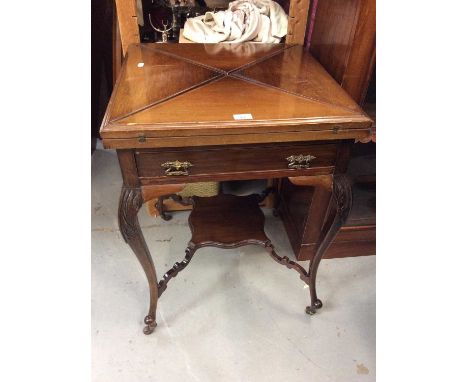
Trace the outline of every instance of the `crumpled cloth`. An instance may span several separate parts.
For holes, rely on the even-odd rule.
[[[208,12],[204,15],[187,19],[184,26],[183,36],[192,41],[199,43],[218,43],[222,42],[231,43],[236,43],[250,41],[268,43],[279,43],[282,37],[287,34],[288,17],[280,5],[274,1],[270,0],[238,0],[229,3],[228,11]]]

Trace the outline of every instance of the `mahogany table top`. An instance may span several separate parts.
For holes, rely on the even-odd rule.
[[[136,44],[130,46],[100,130],[106,148],[174,147],[269,142],[363,138],[370,134],[371,120],[313,57],[299,45],[245,43],[241,44]]]

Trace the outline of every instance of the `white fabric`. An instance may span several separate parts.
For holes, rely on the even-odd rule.
[[[208,12],[204,15],[188,19],[185,23],[184,28],[183,36],[192,41],[199,43],[218,43],[222,42],[235,43],[250,41],[269,43],[277,43],[287,34],[288,17],[280,5],[274,1],[270,0],[238,0],[229,3],[228,11]]]

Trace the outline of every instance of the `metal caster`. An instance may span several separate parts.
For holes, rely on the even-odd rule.
[[[149,315],[145,317],[144,322],[146,325],[143,330],[144,335],[148,335],[152,333],[157,325],[155,318]]]
[[[311,306],[307,306],[305,310],[306,313],[310,315],[312,315],[316,313],[316,310],[322,308],[323,304],[322,304],[321,300],[317,299]]]
[[[313,304],[316,309],[318,309],[322,308],[323,305],[321,300],[317,299]]]

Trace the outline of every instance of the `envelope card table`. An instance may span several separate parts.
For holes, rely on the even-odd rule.
[[[315,282],[318,267],[321,259],[346,218],[352,203],[351,184],[342,173],[348,159],[350,143],[370,135],[371,120],[310,54],[300,46],[277,44],[246,43],[242,44],[136,44],[129,47],[120,75],[113,92],[101,129],[104,147],[117,150],[123,181],[119,209],[119,226],[123,237],[135,254],[144,269],[149,285],[150,298],[148,315],[144,318],[144,334],[150,334],[156,326],[156,311],[158,299],[166,289],[168,282],[187,266],[197,249],[206,246],[229,248],[250,244],[262,245],[277,262],[298,272],[300,277],[309,287],[311,300],[305,312],[312,315],[323,304],[317,297]],[[139,226],[137,214],[143,203],[189,182],[287,178],[295,185],[318,187],[330,196],[326,217],[320,224],[321,238],[315,255],[306,269],[285,255],[281,256],[275,252],[274,243],[264,232],[264,215],[258,204],[271,189],[260,195],[238,196],[223,194],[207,198],[193,197],[184,202],[194,205],[188,221],[193,235],[187,246],[185,258],[170,269],[158,280],[153,260]]]

